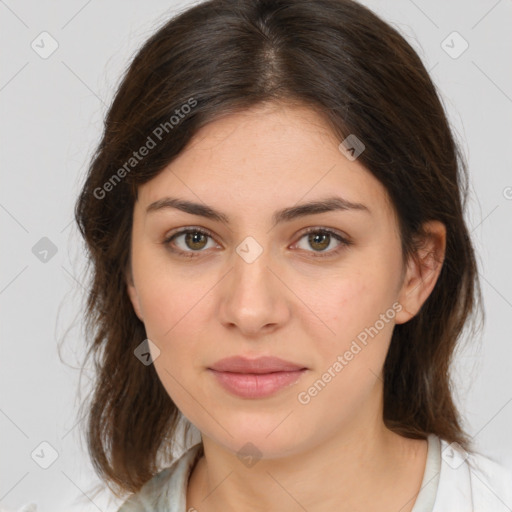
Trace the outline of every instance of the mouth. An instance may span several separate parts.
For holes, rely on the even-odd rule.
[[[277,372],[292,372],[307,369],[304,365],[297,364],[277,357],[269,356],[265,356],[252,359],[240,356],[234,356],[219,360],[210,367],[211,371],[226,372],[244,374],[267,374]]]
[[[223,388],[232,394],[239,397],[252,399],[269,397],[279,391],[296,383],[307,370],[305,369],[298,370],[256,374],[244,373],[222,372],[210,369],[217,381]]]
[[[241,398],[254,399],[270,397],[279,391],[296,383],[308,369],[302,365],[291,362],[277,357],[267,356],[251,359],[239,356],[222,359],[207,369],[214,377],[217,383],[225,390],[231,394]]]

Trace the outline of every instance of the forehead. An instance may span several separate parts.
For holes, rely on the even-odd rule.
[[[234,168],[237,162],[250,166],[249,159],[269,164],[273,161],[275,166],[283,167],[282,160],[299,159],[306,157],[307,161],[311,160],[312,152],[323,146],[323,150],[336,148],[339,143],[324,119],[314,109],[304,106],[294,106],[278,103],[265,103],[240,112],[224,115],[202,127],[192,138],[183,153],[193,153],[191,157],[203,160],[208,159],[210,153],[216,160],[224,162]],[[335,154],[339,156],[336,149]],[[266,168],[271,170],[272,166]]]
[[[323,117],[311,108],[298,106],[291,107],[278,104],[268,104],[243,111],[223,116],[202,127],[195,135],[183,151],[157,176],[139,188],[138,200],[145,207],[167,195],[178,196],[196,202],[212,203],[227,211],[237,206],[248,208],[251,204],[258,210],[258,205],[266,209],[282,203],[283,207],[305,201],[337,194],[348,201],[374,205],[375,210],[390,210],[389,198],[382,184],[357,160],[351,161],[339,149],[340,142],[332,132]]]

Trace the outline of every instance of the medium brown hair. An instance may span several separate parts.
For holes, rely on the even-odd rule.
[[[180,413],[159,380],[153,365],[143,365],[133,352],[146,337],[144,325],[135,314],[127,292],[133,208],[138,186],[154,178],[177,156],[202,126],[225,115],[270,101],[309,106],[321,115],[341,142],[352,133],[367,146],[358,159],[385,187],[398,216],[404,262],[415,256],[424,221],[440,220],[447,228],[445,260],[435,287],[415,318],[395,327],[384,367],[384,422],[391,430],[410,438],[425,438],[430,432],[470,450],[470,444],[452,397],[449,371],[455,348],[481,294],[473,248],[463,216],[467,192],[467,170],[434,85],[418,55],[398,32],[362,5],[350,0],[210,0],[191,7],[167,22],[142,46],[127,69],[106,117],[103,136],[93,157],[74,213],[85,242],[91,272],[85,315],[89,347],[85,360],[94,355],[96,378],[87,413],[87,443],[95,470],[115,493],[135,492],[159,470],[158,458],[169,464]],[[148,137],[156,143],[145,156],[133,161],[133,152],[150,143]]]

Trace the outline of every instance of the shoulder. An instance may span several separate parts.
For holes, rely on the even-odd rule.
[[[448,510],[456,512],[482,512],[486,511],[501,512],[509,512],[512,508],[512,470],[483,454],[475,451],[469,452],[464,451],[457,443],[449,443],[441,439],[441,466],[438,490],[434,510],[436,512]]]
[[[469,471],[471,476],[471,481],[473,492],[475,496],[474,502],[475,506],[475,512],[482,510],[504,510],[508,511],[512,510],[512,470],[504,466],[498,462],[482,454],[472,453],[468,458]]]
[[[202,444],[200,443],[193,446],[186,451],[168,467],[155,474],[139,491],[128,498],[121,506],[117,512],[152,512],[157,509],[160,512],[181,512],[185,510],[186,504],[186,495],[188,479],[192,467],[202,452]]]

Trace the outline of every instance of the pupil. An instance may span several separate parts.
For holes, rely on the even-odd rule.
[[[193,233],[188,233],[187,236],[187,244],[190,248],[195,249],[201,249],[206,244],[202,244],[197,240],[201,238],[201,237],[206,238],[204,237],[206,236],[201,233],[197,232]],[[190,240],[193,247],[189,245]],[[199,243],[199,246],[195,245]]]
[[[320,249],[325,249],[329,244],[329,234],[313,234],[309,236],[309,240],[314,249],[315,243],[316,245],[320,244],[319,250]]]

